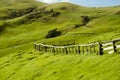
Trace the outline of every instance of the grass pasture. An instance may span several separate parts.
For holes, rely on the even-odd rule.
[[[34,49],[34,43],[49,42],[55,42],[71,40],[75,40],[77,45],[78,44],[85,44],[93,42],[103,41],[107,41],[115,39],[120,38],[120,6],[104,7],[99,8],[91,7],[86,7],[73,4],[69,3],[63,3],[47,4],[39,2],[32,0],[26,1],[28,0],[1,0],[0,3],[0,58],[0,80],[120,80],[120,61],[119,57],[120,57],[119,53],[115,53],[110,55],[106,54],[102,56],[97,55],[71,54],[67,55],[63,54],[60,54],[56,55],[52,53],[38,52]],[[20,17],[6,18],[8,15],[7,11],[12,9],[15,10],[22,10],[32,6],[36,6],[36,9],[33,11],[24,15],[18,16]],[[57,28],[59,32],[60,30],[62,34],[62,35],[52,38],[45,38],[49,31],[54,29]],[[83,23],[82,16],[88,16],[89,20],[84,26]],[[35,18],[36,13],[40,11],[41,7],[44,8],[43,12],[38,13],[38,17],[36,17]],[[26,15],[31,18],[27,20]],[[31,13],[34,17],[31,17],[30,15]],[[75,28],[76,25],[81,25],[79,26]],[[51,14],[49,14],[45,12],[49,12]],[[61,14],[57,15],[57,13]],[[21,22],[19,21],[23,21],[23,23]]]

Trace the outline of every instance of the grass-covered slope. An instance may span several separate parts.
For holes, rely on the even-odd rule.
[[[22,15],[18,17],[13,17],[15,18],[0,21],[0,55],[1,57],[8,54],[13,53],[17,51],[18,52],[23,51],[27,52],[27,50],[32,50],[34,42],[38,42],[55,41],[55,42],[63,40],[69,40],[73,39],[77,42],[75,43],[83,43],[94,42],[104,40],[109,40],[113,39],[118,38],[120,37],[120,28],[119,30],[120,24],[120,16],[119,12],[120,8],[119,6],[112,7],[98,8],[92,8],[80,6],[68,3],[59,3],[48,5],[44,5],[40,3],[36,3],[40,5],[32,11],[31,12],[24,15]],[[58,37],[47,39],[45,37],[47,34],[49,30],[56,29],[54,28],[58,28],[58,30],[62,32],[62,35]],[[90,20],[84,26],[82,16],[88,16],[88,17]],[[30,5],[34,2],[29,1],[31,2],[25,2]],[[61,13],[59,15],[55,16],[57,12]],[[81,25],[76,28],[74,27],[77,25]],[[14,8],[18,8],[16,6],[12,5]],[[3,7],[5,11],[7,9]],[[24,7],[23,10],[27,8],[25,7]],[[21,2],[18,4],[22,4]],[[43,6],[41,8],[39,6]],[[17,9],[20,10],[22,9]],[[37,18],[36,16],[37,14]]]
[[[119,30],[120,24],[119,25],[120,21],[120,6],[111,7],[99,8],[92,8],[80,6],[74,4],[66,3],[59,3],[47,5],[43,3],[40,2],[40,3],[33,0],[32,1],[28,1],[22,0],[24,1],[18,0],[17,0],[15,1],[17,6],[24,3],[24,5],[22,9],[20,9],[14,5],[12,5],[8,8],[11,8],[11,6],[14,8],[18,8],[18,10],[21,14],[21,10],[25,11],[27,6],[26,4],[29,4],[29,6],[36,5],[36,6],[35,10],[32,10],[31,12],[23,14],[21,16],[10,18],[6,20],[2,20],[1,18],[0,25],[0,55],[3,56],[17,51],[18,52],[24,49],[24,51],[28,51],[26,49],[27,46],[32,46],[27,48],[29,49],[31,50],[34,48],[32,47],[34,42],[53,41],[69,40],[73,39],[78,43],[83,43],[94,42],[104,40],[109,40],[113,39],[118,38],[120,37],[120,28]],[[45,37],[47,34],[49,30],[56,29],[54,28],[58,28],[58,30],[62,32],[62,35],[58,37],[47,39]],[[88,17],[86,18],[90,20],[86,22],[83,18],[84,17]],[[1,1],[1,3],[0,4],[7,4],[6,1]],[[8,10],[4,5],[3,8],[3,10]],[[80,25],[78,26],[76,28],[76,25]],[[20,48],[22,45],[22,49]],[[9,3],[12,1],[8,2]]]
[[[29,8],[30,6],[30,8],[33,7],[38,7],[39,5],[39,7],[44,5],[46,3],[39,2],[35,0],[0,0],[0,20],[3,20],[7,18],[8,20],[7,16],[8,18],[8,14],[11,14],[9,13],[14,11],[18,12],[18,10],[23,9]],[[23,11],[20,13],[25,13]]]
[[[0,76],[1,80],[119,80],[120,78],[120,66],[120,58],[119,60],[120,55],[116,54],[112,55],[94,56],[86,55],[88,56],[82,55],[84,54],[78,55],[55,55],[45,54],[41,55],[38,53],[29,52],[25,53],[17,53],[6,56],[0,59]]]
[[[37,42],[37,43],[42,42],[49,42],[53,41],[54,42],[72,40],[70,39],[75,40],[77,44],[89,43],[92,42],[108,40],[119,38],[120,38],[120,6],[109,7],[97,8],[92,8],[80,6],[74,4],[68,3],[57,3],[48,5],[34,0],[0,0],[1,7],[0,10],[0,66],[0,79],[3,80],[8,80],[6,79],[15,80],[70,80],[118,80],[120,79],[119,70],[120,63],[119,58],[120,57],[118,54],[112,55],[108,55],[98,56],[94,55],[83,56],[83,54],[79,55],[52,55],[46,53],[42,55],[34,50],[34,43]],[[47,32],[56,28],[63,33],[61,34],[63,35],[56,37],[47,39],[46,36],[49,33]]]

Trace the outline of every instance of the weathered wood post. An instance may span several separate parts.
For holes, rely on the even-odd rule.
[[[50,52],[50,48],[48,46],[47,48],[47,52]]]
[[[44,51],[47,52],[47,46],[44,46]]]
[[[85,50],[84,52],[84,46],[82,46],[82,51],[84,55]]]
[[[55,53],[55,49],[56,48],[52,47],[52,53]]]
[[[78,46],[78,52],[80,55],[81,50],[80,52],[80,46]]]
[[[65,49],[65,53],[68,54],[68,51],[66,46]]]
[[[92,51],[92,45],[89,46],[90,50],[91,51],[89,51],[91,55]]]
[[[103,55],[103,50],[102,45],[99,41],[98,46],[99,44],[98,48],[99,46],[99,55]]]
[[[74,47],[72,45],[71,49],[72,47],[72,53],[74,53]]]
[[[62,48],[59,48],[60,54],[62,53]]]
[[[63,53],[64,49],[65,48],[61,48],[61,52],[63,55],[64,51]]]
[[[86,53],[88,53],[89,49],[88,51],[88,46],[86,46]]]
[[[52,54],[52,47],[50,47],[50,51]]]
[[[60,48],[56,48],[56,52],[58,55],[59,51],[58,49]]]
[[[92,46],[94,47],[93,50],[94,54],[96,51],[96,45]]]
[[[36,50],[36,43],[34,43],[34,47]]]
[[[117,52],[116,45],[115,46],[115,41],[111,42],[113,43],[113,48],[114,52]]]
[[[40,53],[40,43],[38,46],[38,50]]]
[[[75,47],[74,45],[73,47],[73,53],[75,53],[76,52]]]
[[[68,53],[70,53],[69,46],[67,49]]]
[[[75,50],[75,52],[78,53],[78,47],[76,45]]]
[[[60,54],[60,48],[58,48],[58,54]]]
[[[75,48],[75,53],[79,52],[78,51],[77,47],[75,45],[74,50]]]

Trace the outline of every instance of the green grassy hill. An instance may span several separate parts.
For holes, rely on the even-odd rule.
[[[113,55],[94,56],[88,55],[86,56],[82,54],[80,55],[52,55],[48,54],[40,55],[40,53],[26,52],[28,53],[19,53],[11,54],[8,56],[4,57],[0,59],[0,76],[1,80],[8,80],[6,79],[13,80],[67,80],[102,80],[119,80],[120,78],[120,66],[120,58],[119,60],[120,55],[115,54]]]
[[[0,79],[3,80],[8,80],[6,79],[15,80],[67,80],[89,80],[87,79],[94,80],[119,80],[119,61],[119,55],[117,54],[100,56],[96,55],[87,55],[87,56],[80,54],[82,55],[50,55],[53,53],[47,53],[41,52],[39,53],[34,50],[34,43],[37,42],[37,43],[44,42],[51,42],[51,41],[55,42],[71,40],[75,40],[76,44],[80,44],[100,41],[116,39],[116,38],[120,38],[120,6],[106,7],[99,8],[91,7],[86,7],[73,4],[69,3],[63,3],[47,4],[35,1],[36,0],[0,0],[0,36]],[[55,29],[55,28],[62,33],[61,35],[56,37],[50,38],[46,38],[47,35],[49,31]]]
[[[34,7],[38,6],[36,7],[40,6],[38,7],[45,5],[45,3],[40,2],[33,0],[0,0],[0,20],[3,19],[3,20],[7,18],[8,19],[7,17],[9,16],[7,16],[10,12],[19,10],[20,9],[25,9],[30,7]]]

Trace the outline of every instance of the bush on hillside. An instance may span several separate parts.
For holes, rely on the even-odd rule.
[[[25,9],[14,10],[10,10],[10,12],[8,12],[8,18],[11,18],[9,19],[19,17],[29,13],[34,11],[36,8],[37,7],[29,7]]]
[[[53,16],[54,18],[60,15],[60,12],[55,11],[52,9],[49,10],[39,10],[31,13],[27,15],[26,16],[27,19],[30,20],[34,19],[38,20],[38,19],[42,21],[49,21]]]
[[[51,38],[56,37],[61,35],[63,33],[61,31],[57,31],[57,28],[54,29],[49,31],[48,32],[48,33],[46,37],[47,38]]]
[[[5,26],[1,26],[0,24],[0,33],[3,31],[4,27]]]
[[[66,7],[61,7],[60,10],[66,10]]]
[[[53,12],[51,15],[51,17],[56,17],[62,13],[58,12]]]
[[[83,25],[86,25],[90,20],[89,16],[81,16]]]
[[[0,33],[3,32],[3,31],[8,24],[4,22],[1,22],[0,25]]]
[[[120,15],[120,11],[119,11],[115,13],[118,15]]]
[[[79,28],[79,27],[84,25],[81,24],[76,24],[75,23],[74,28]]]

